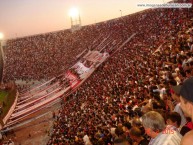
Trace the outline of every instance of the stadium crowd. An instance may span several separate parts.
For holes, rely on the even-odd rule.
[[[81,28],[81,30],[73,32],[73,33],[69,30],[54,32],[38,35],[20,38],[12,39],[7,41],[7,47],[5,50],[5,58],[4,81],[6,82],[10,80],[16,80],[20,79],[25,80],[39,80],[43,79],[48,80],[60,74],[68,69],[77,61],[78,57],[77,57],[81,52],[91,50],[95,48],[102,49],[101,46],[99,48],[99,42],[104,42],[103,46],[111,45],[112,42],[115,47],[119,43],[120,43],[126,39],[128,35],[127,30],[129,28],[121,29],[119,28],[122,23],[118,24],[115,22],[110,23],[101,23],[89,26],[85,26]],[[112,39],[106,40],[110,35]]]
[[[55,120],[48,145],[56,144],[97,145],[123,144],[140,145],[160,145],[164,143],[172,144],[175,137],[175,145],[180,144],[182,137],[189,131],[193,129],[192,118],[185,116],[181,107],[179,93],[176,89],[177,85],[181,84],[193,76],[193,18],[192,8],[190,9],[151,9],[109,21],[82,27],[82,29],[72,33],[68,30],[39,35],[9,40],[5,52],[6,59],[4,77],[5,81],[21,79],[33,79],[38,80],[45,79],[47,80],[60,74],[70,68],[78,60],[77,56],[84,51],[97,50],[110,53],[110,58],[96,70],[94,74],[74,93],[70,95],[57,116]],[[116,51],[134,32],[136,35],[120,49]]]
[[[107,144],[131,144],[135,145],[154,144],[180,144],[182,136],[192,129],[192,125],[191,118],[186,118],[183,113],[180,104],[179,94],[175,90],[174,86],[180,84],[193,75],[192,64],[193,66],[192,55],[193,50],[192,31],[192,12],[188,12],[187,10],[175,9],[170,10],[166,9],[156,9],[152,10],[148,10],[122,18],[118,22],[122,23],[122,27],[128,27],[129,33],[137,32],[137,35],[120,50],[116,53],[110,50],[111,57],[100,67],[96,71],[75,93],[70,96],[71,100],[65,104],[56,119],[51,134],[51,138],[47,145],[56,144],[94,144]],[[152,139],[157,132],[161,134],[158,139]]]
[[[93,50],[104,51],[108,52],[112,49],[117,47],[128,38],[131,34],[128,27],[123,26],[124,23],[116,23],[120,21],[116,20],[109,23],[98,23],[94,25],[86,26],[82,27],[81,30],[72,33],[70,30],[66,30],[48,33],[44,34],[13,39],[7,41],[7,46],[4,51],[5,55],[5,60],[4,75],[3,79],[4,83],[8,82],[11,80],[23,80],[27,82],[26,85],[18,85],[19,91],[25,91],[30,89],[31,82],[34,83],[33,81],[43,81],[48,80],[65,72],[77,62],[80,58],[83,55],[89,51]]]

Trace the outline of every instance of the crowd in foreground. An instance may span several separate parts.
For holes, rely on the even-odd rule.
[[[118,52],[116,54],[111,53],[112,56],[100,67],[96,71],[76,92],[68,98],[75,98],[66,103],[60,111],[54,123],[50,139],[47,145],[56,144],[66,144],[107,145],[112,144],[119,145],[143,145],[147,144],[154,145],[158,145],[169,144],[176,145],[180,144],[182,137],[188,132],[193,129],[192,119],[192,115],[189,109],[186,109],[187,106],[191,107],[193,93],[192,92],[193,61],[192,59],[193,49],[192,12],[180,9],[154,9],[129,16],[122,20],[131,22],[130,28],[138,34]],[[188,89],[184,91],[179,91],[178,85],[182,84],[184,86],[188,85]],[[186,144],[183,139],[182,144]]]

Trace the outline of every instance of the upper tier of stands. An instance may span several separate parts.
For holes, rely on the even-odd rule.
[[[96,49],[105,51],[108,48],[120,44],[126,40],[133,31],[129,29],[135,26],[127,27],[123,26],[129,24],[130,24],[129,19],[125,23],[124,20],[115,20],[105,23],[101,23],[94,25],[82,27],[82,29],[78,31],[71,33],[70,30],[67,30],[51,33],[28,37],[20,38],[7,41],[7,47],[5,50],[5,59],[4,80],[6,81],[16,79],[33,79],[37,80],[44,79],[49,79],[60,74],[66,70],[75,63],[78,58],[78,55],[85,51]]]

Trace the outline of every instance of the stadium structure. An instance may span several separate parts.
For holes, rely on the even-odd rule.
[[[170,85],[179,83],[188,77],[187,73],[193,75],[192,67],[193,39],[193,14],[192,7],[188,9],[164,8],[147,9],[143,11],[107,21],[80,27],[74,31],[70,29],[13,39],[7,40],[4,50],[5,60],[0,57],[0,75],[5,85],[14,80],[16,85],[15,99],[7,114],[2,120],[1,134],[5,134],[18,129],[37,120],[46,116],[51,112],[60,112],[54,118],[55,125],[49,129],[51,135],[46,144],[103,144],[112,143],[112,136],[116,135],[116,129],[120,126],[127,126],[126,123],[136,122],[141,125],[135,127],[142,128],[141,124],[137,121],[142,115],[143,109],[156,110],[160,110],[166,113],[173,111],[165,100],[175,101],[171,99]],[[26,84],[17,84],[18,81]]]

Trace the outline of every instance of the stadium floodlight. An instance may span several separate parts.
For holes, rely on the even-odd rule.
[[[0,41],[3,40],[4,36],[4,35],[1,31],[0,33]]]
[[[75,18],[79,16],[79,12],[77,8],[71,8],[69,12],[69,16],[73,18]]]
[[[69,14],[71,21],[71,28],[72,32],[73,32],[80,29],[81,27],[81,21],[80,14],[78,9],[74,7],[75,8],[71,8],[69,12]]]

